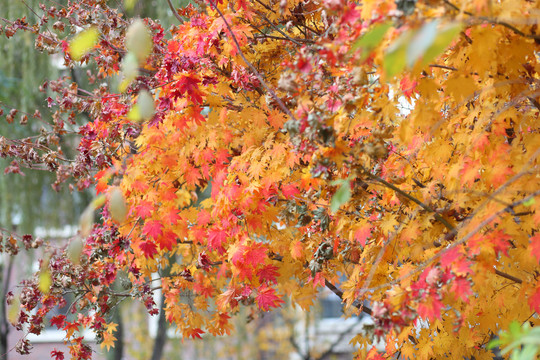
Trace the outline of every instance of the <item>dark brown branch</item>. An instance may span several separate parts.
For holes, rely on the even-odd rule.
[[[180,16],[174,7],[171,1],[172,0],[167,0],[168,5],[171,10],[176,18],[177,18],[180,23],[184,23],[184,21]]]
[[[264,39],[269,38],[267,39],[283,40],[290,41],[298,45],[302,45],[299,43],[307,43],[311,44],[315,42],[313,40],[305,39],[299,39],[287,37],[281,37],[270,35],[264,34],[264,33],[261,35],[254,35],[254,38],[259,39]]]
[[[263,15],[261,14],[263,20],[269,24],[272,28],[283,36],[299,46],[302,46],[302,44],[294,39],[291,38],[268,19]]]
[[[527,98],[539,111],[540,109],[540,103],[535,99],[529,96]]]
[[[454,232],[455,230],[454,226],[452,225],[445,219],[433,209],[419,200],[402,190],[378,176],[370,173],[371,172],[366,172],[367,176],[374,180],[375,180],[398,193],[422,207],[424,209],[434,214],[435,219],[436,219],[440,222],[451,231]]]
[[[343,292],[339,289],[333,284],[327,280],[325,278],[325,286],[330,290],[342,300],[343,300]],[[367,307],[362,303],[356,300],[355,300],[352,305],[359,309],[363,312],[371,316],[372,314],[372,310],[368,307]]]
[[[522,280],[518,278],[503,272],[498,270],[495,270],[495,274],[496,274],[502,277],[520,284],[523,282]]]
[[[234,43],[237,48],[239,54],[243,60],[248,66],[257,78],[261,84],[276,102],[282,111],[289,116],[292,120],[296,120],[295,116],[292,113],[285,105],[281,99],[277,95],[267,84],[262,76],[254,66],[248,61],[243,52],[237,39],[224,15],[215,3],[211,0],[209,2],[214,9],[218,12],[231,36]]]
[[[439,68],[448,70],[457,71],[458,69],[454,67],[442,65],[436,64],[430,64],[429,67],[435,68]]]

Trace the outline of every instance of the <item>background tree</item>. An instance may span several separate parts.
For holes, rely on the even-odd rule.
[[[35,36],[29,31],[10,33],[9,27],[15,19],[23,17],[27,23],[38,23],[44,14],[39,1],[32,0],[18,1],[1,0],[2,13],[0,19],[0,28],[8,27],[8,31],[0,39],[0,45],[4,61],[0,61],[0,111],[6,121],[0,122],[1,147],[11,146],[12,153],[3,153],[0,157],[0,168],[7,171],[0,177],[0,234],[7,242],[11,235],[20,242],[22,234],[35,234],[39,227],[41,233],[76,225],[80,214],[91,198],[88,192],[73,192],[72,186],[51,186],[57,180],[53,163],[49,169],[44,160],[47,153],[53,153],[59,147],[66,158],[74,158],[78,139],[73,127],[58,132],[51,125],[50,119],[53,113],[50,109],[53,101],[47,106],[46,96],[54,94],[48,86],[50,81],[65,75],[72,81],[88,86],[86,75],[89,66],[64,68],[61,55],[53,54],[41,45],[41,52],[35,52]],[[27,276],[31,275],[32,269],[13,265],[12,254],[4,247],[4,257],[1,263],[1,279],[0,294],[2,299],[6,299],[8,290],[17,284],[10,283],[10,274],[14,273]],[[155,2],[140,2],[129,11],[135,16],[149,16],[159,18],[166,24],[174,17],[168,8],[157,7]],[[0,309],[0,335],[2,347],[0,354],[8,354],[7,338],[10,327],[4,301]],[[47,23],[45,26],[51,34],[62,34],[63,25]],[[29,159],[28,154],[38,154],[43,158],[39,161]],[[25,143],[35,138],[37,134],[41,135],[41,143]],[[54,141],[48,150],[43,141],[45,137]],[[14,159],[5,155],[15,155],[28,161],[15,160],[17,165],[11,163]],[[81,124],[89,118],[83,114],[76,116]],[[53,6],[66,5],[66,0],[44,5]],[[114,351],[121,357],[118,345]],[[30,251],[30,262],[34,258]],[[65,161],[68,166],[73,161]]]
[[[175,15],[179,22],[166,37],[164,29],[151,19],[133,21],[104,3],[88,0],[45,12],[71,29],[84,28],[79,36],[54,38],[42,27],[30,28],[16,20],[4,32],[28,30],[64,56],[66,66],[95,61],[99,78],[119,76],[118,89],[105,85],[89,91],[59,84],[61,114],[85,110],[93,121],[78,128],[81,139],[73,166],[62,172],[83,189],[95,180],[98,196],[81,216],[82,252],[56,251],[22,292],[19,324],[30,323],[30,330],[39,333],[40,316],[28,316],[38,301],[52,307],[66,288],[76,291],[79,299],[74,308],[85,313],[76,323],[55,317],[54,324],[67,332],[72,354],[85,359],[91,355],[74,331],[82,326],[95,330],[104,348],[114,344],[114,324],[108,318],[110,310],[126,297],[140,298],[151,314],[158,312],[151,293],[160,287],[165,300],[166,317],[184,337],[199,338],[205,332],[218,336],[232,332],[231,316],[245,305],[255,314],[282,306],[284,295],[303,309],[309,309],[322,286],[336,293],[355,316],[364,311],[374,317],[376,337],[384,337],[387,344],[385,356],[370,350],[370,358],[398,356],[406,358],[492,358],[486,342],[514,319],[536,323],[540,290],[538,279],[538,158],[537,43],[538,3],[525,1],[367,1],[357,4],[344,1],[308,2],[202,2],[181,8]],[[112,286],[119,270],[127,272],[131,286],[120,292]],[[196,207],[196,189],[207,188],[212,196]],[[92,226],[93,211],[100,209],[100,224]],[[364,345],[371,340],[359,333],[355,341]],[[59,118],[53,116],[56,132],[63,131]],[[154,273],[162,273],[160,281],[151,280]],[[173,254],[176,262],[164,273]],[[50,275],[50,285],[39,280]],[[410,111],[400,110],[408,102]]]

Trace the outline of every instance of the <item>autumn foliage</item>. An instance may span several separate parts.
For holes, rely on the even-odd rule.
[[[75,308],[81,314],[75,323],[56,317],[52,324],[65,331],[74,357],[87,358],[91,355],[76,330],[93,329],[106,347],[114,343],[114,325],[107,320],[110,308],[126,297],[141,299],[152,315],[158,311],[151,294],[159,287],[166,300],[166,315],[184,337],[200,338],[202,334],[223,335],[233,331],[229,318],[244,306],[257,313],[280,307],[286,298],[307,311],[325,286],[340,296],[350,316],[365,311],[375,319],[375,334],[359,334],[353,342],[366,345],[374,336],[386,339],[386,354],[368,354],[385,358],[397,355],[411,359],[465,358],[492,359],[486,343],[514,320],[536,324],[540,310],[540,199],[540,164],[538,29],[540,10],[538,2],[522,0],[363,1],[359,4],[342,0],[312,1],[199,1],[177,11],[178,25],[164,30],[155,19],[133,20],[99,0],[70,2],[65,8],[42,7],[43,16],[58,28],[52,33],[43,20],[34,26],[23,19],[4,22],[4,34],[9,37],[16,31],[35,32],[38,49],[61,53],[67,66],[91,65],[95,89],[82,89],[70,79],[54,81],[50,101],[55,110],[46,140],[51,149],[69,123],[79,126],[78,155],[73,163],[65,162],[60,151],[44,150],[39,140],[30,139],[23,145],[36,150],[30,159],[15,140],[0,136],[0,155],[15,158],[7,173],[42,164],[58,174],[58,186],[65,181],[80,189],[95,185],[98,196],[81,217],[81,237],[66,249],[54,251],[22,292],[16,326],[38,334],[46,312],[58,302],[66,288],[77,292]],[[87,30],[78,40],[66,30],[76,26]],[[85,123],[74,115],[86,111],[92,121]],[[123,289],[115,286],[122,276]],[[100,220],[93,225],[94,211]]]

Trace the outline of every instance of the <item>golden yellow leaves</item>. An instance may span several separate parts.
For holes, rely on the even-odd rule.
[[[101,341],[100,346],[102,349],[106,347],[107,351],[112,347],[114,347],[115,342],[117,339],[114,335],[114,334],[117,330],[117,324],[113,323],[109,323],[105,325],[105,330],[102,334],[103,338],[102,343]]]

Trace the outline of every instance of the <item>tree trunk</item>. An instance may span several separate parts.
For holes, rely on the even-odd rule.
[[[7,310],[6,295],[8,291],[10,281],[12,266],[13,262],[11,261],[11,257],[4,255],[4,261],[1,268],[1,275],[2,273],[0,294],[1,298],[0,307],[0,359],[4,360],[8,359],[8,347],[9,323],[7,317]]]
[[[152,355],[150,360],[160,360],[162,357],[164,349],[167,339],[167,332],[168,326],[166,318],[165,309],[165,298],[166,297],[162,296],[160,302],[160,311],[158,321],[158,326],[155,340]]]

